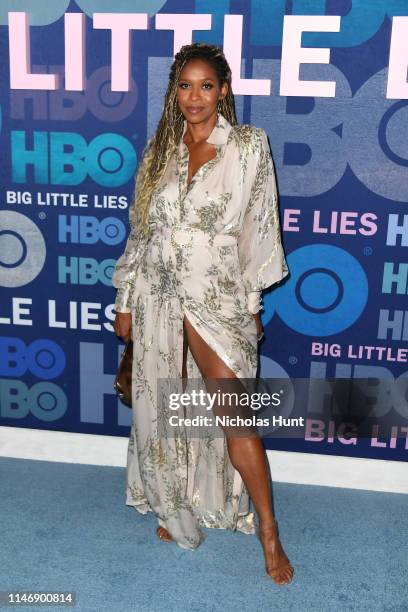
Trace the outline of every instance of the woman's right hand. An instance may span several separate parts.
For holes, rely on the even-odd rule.
[[[122,338],[124,342],[128,341],[132,334],[132,318],[131,313],[125,313],[117,312],[114,323],[114,330],[116,335]]]

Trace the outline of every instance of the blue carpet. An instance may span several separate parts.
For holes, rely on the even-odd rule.
[[[408,612],[408,495],[274,483],[274,500],[282,541],[295,570],[294,583],[279,588],[264,573],[262,552],[256,536],[207,529],[205,542],[195,551],[184,550],[174,544],[161,543],[155,535],[156,522],[153,515],[141,516],[124,502],[125,469],[119,468],[0,458],[1,503],[0,590],[74,590],[77,595],[77,606],[13,607],[20,610],[68,610],[96,612],[160,611],[261,611],[268,610],[305,612],[357,610]]]

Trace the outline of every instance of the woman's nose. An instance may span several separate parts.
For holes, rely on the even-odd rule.
[[[198,100],[200,97],[201,93],[199,88],[194,88],[194,86],[191,90],[190,95],[191,99],[194,100]]]

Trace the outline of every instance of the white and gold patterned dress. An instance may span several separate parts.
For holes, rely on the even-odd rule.
[[[255,378],[257,369],[257,344],[256,325],[252,313],[258,310],[260,291],[279,281],[289,273],[281,242],[276,185],[273,165],[265,130],[249,125],[233,126],[219,113],[214,129],[206,140],[216,148],[216,156],[198,169],[187,188],[189,151],[182,139],[151,199],[149,220],[152,235],[146,243],[132,226],[123,255],[117,261],[112,280],[113,285],[117,290],[115,306],[117,312],[131,312],[134,353],[132,382],[133,416],[128,449],[126,503],[144,514],[152,510],[180,547],[195,549],[205,537],[200,527],[225,528],[254,534],[254,517],[247,492],[240,475],[230,462],[225,437],[191,439],[185,432],[164,439],[157,431],[161,408],[157,387],[157,379],[181,379],[183,352],[183,316],[187,317],[194,328],[238,378]],[[201,374],[189,350],[187,360],[188,378],[199,379]],[[188,126],[184,119],[183,137]]]

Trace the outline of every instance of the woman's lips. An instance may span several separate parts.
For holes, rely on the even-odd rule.
[[[188,112],[195,114],[200,112],[204,109],[201,107],[187,107]]]

